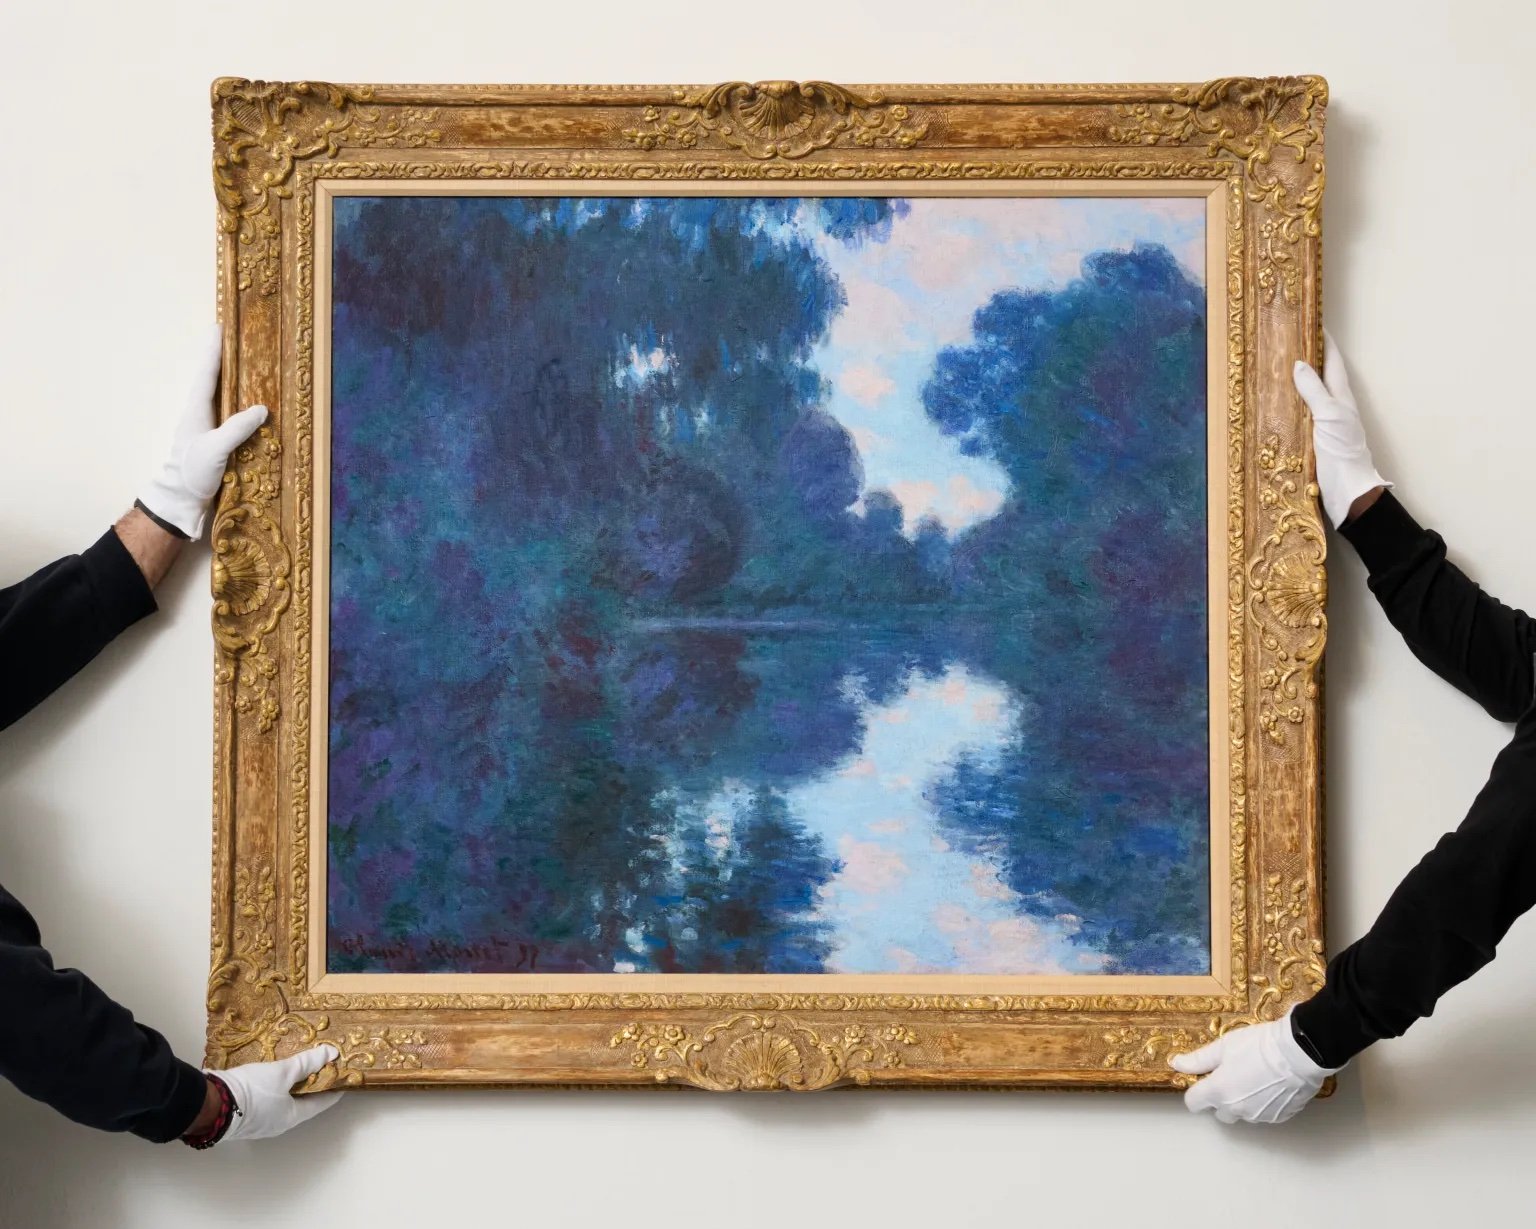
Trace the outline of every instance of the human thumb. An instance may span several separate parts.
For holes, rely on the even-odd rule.
[[[268,411],[264,405],[253,405],[232,416],[207,436],[209,444],[221,450],[226,457],[253,435],[267,421]]]
[[[206,501],[217,492],[222,482],[229,456],[261,427],[269,415],[265,406],[254,405],[232,416],[217,428],[205,432],[190,443],[183,468],[182,478],[188,490],[199,500]]]
[[[288,1081],[289,1089],[321,1070],[327,1064],[339,1058],[340,1052],[335,1046],[323,1043],[289,1057],[286,1061],[286,1069],[283,1073],[285,1077],[292,1076]]]
[[[1315,417],[1327,414],[1332,398],[1323,381],[1314,368],[1305,362],[1298,360],[1293,368],[1293,381],[1297,391],[1306,403]]]

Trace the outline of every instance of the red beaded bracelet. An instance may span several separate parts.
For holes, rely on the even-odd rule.
[[[240,1112],[234,1097],[227,1084],[220,1078],[212,1073],[205,1072],[206,1079],[213,1085],[219,1096],[219,1107],[213,1122],[207,1130],[199,1134],[182,1136],[182,1141],[192,1148],[200,1150],[210,1148],[220,1141],[227,1132],[235,1114]]]

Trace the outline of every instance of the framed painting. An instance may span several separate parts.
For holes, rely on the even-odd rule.
[[[711,88],[356,86],[219,79],[212,89],[226,413],[260,400],[273,419],[233,460],[212,530],[218,769],[207,1062],[219,1067],[330,1040],[341,1054],[314,1086],[582,1085],[816,1089],[846,1084],[1181,1087],[1166,1057],[1306,998],[1323,978],[1318,674],[1325,635],[1324,539],[1291,362],[1318,353],[1324,81],[1298,76],[1175,86],[880,86],[741,81]]]

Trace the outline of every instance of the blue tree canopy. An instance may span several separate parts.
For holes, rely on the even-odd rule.
[[[1034,706],[1027,730],[999,765],[964,764],[934,791],[963,846],[1004,849],[1009,882],[1046,914],[1064,911],[1083,917],[1086,938],[1114,953],[1114,967],[1202,971],[1205,955],[1189,941],[1208,921],[1206,763],[1189,751],[1205,742],[1207,634],[1203,603],[1206,529],[1205,296],[1164,247],[1142,245],[1090,255],[1079,278],[1059,290],[999,292],[975,314],[970,341],[941,352],[923,394],[925,409],[968,452],[993,458],[1010,476],[1010,490],[997,516],[960,536],[950,555],[951,582],[974,603],[1008,609],[987,647],[989,667],[1027,692]]]

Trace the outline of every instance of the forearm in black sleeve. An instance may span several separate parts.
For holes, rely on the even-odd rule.
[[[172,1140],[187,1132],[202,1107],[207,1083],[198,1069],[177,1059],[160,1033],[136,1023],[131,1013],[76,970],[56,970],[48,953],[37,943],[35,926],[16,900],[0,888],[0,1074],[28,1095],[49,1105],[79,1123],[109,1131],[128,1131],[157,1143]]]
[[[1533,700],[1533,655],[1536,651],[1536,621],[1522,611],[1507,606],[1487,594],[1446,558],[1446,546],[1440,535],[1419,525],[1390,492],[1384,492],[1368,510],[1343,525],[1341,533],[1356,549],[1369,569],[1369,585],[1392,624],[1398,629],[1415,655],[1436,673],[1472,698],[1498,720],[1515,721]]]
[[[1432,1014],[1437,999],[1493,959],[1497,945],[1516,918],[1536,904],[1536,716],[1527,713],[1518,724],[1514,738],[1496,758],[1490,777],[1460,827],[1444,836],[1402,881],[1367,934],[1335,956],[1328,966],[1326,984],[1314,998],[1296,1007],[1292,1022],[1297,1039],[1325,1066],[1337,1067],[1377,1039],[1401,1035],[1415,1020]]]
[[[122,630],[157,608],[151,590],[137,564],[115,532],[110,529],[84,553],[59,560],[21,582],[0,591],[0,730],[17,720],[74,675]]]

